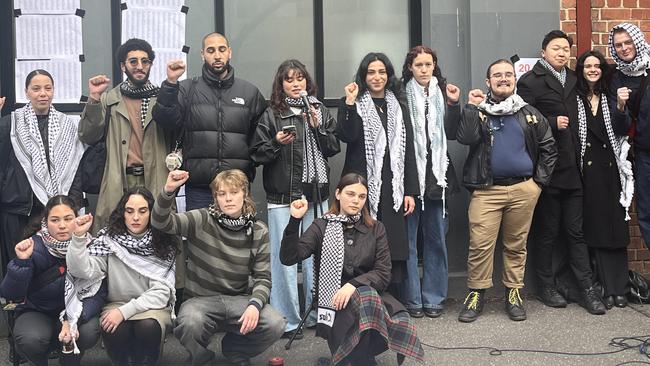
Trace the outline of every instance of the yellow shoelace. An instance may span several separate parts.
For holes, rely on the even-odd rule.
[[[477,308],[478,300],[479,296],[479,292],[475,291],[470,291],[472,292],[469,292],[463,304],[467,304],[467,309],[471,309],[476,310]],[[468,301],[469,299],[469,303],[468,305]]]
[[[519,289],[511,289],[509,292],[509,302],[514,305],[522,304],[524,302],[523,301],[520,296],[519,291]]]

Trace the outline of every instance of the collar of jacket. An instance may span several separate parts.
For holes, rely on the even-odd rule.
[[[284,111],[280,111],[279,116],[282,119],[290,118],[299,115],[297,115],[289,108],[288,110]]]
[[[569,96],[568,90],[569,92],[575,87],[577,80],[575,74],[572,70],[565,66],[566,70],[566,78],[565,85],[563,88],[559,80],[553,75],[538,61],[533,67],[532,72],[537,75],[545,78],[547,84],[553,89],[561,95]]]
[[[115,111],[123,116],[127,121],[130,118],[128,112],[124,103],[122,103],[123,97],[119,85],[109,91],[106,95],[106,105],[109,106],[110,104]],[[146,130],[146,128],[152,120],[152,113],[153,107],[152,107],[155,103],[156,97],[152,97],[152,101],[146,115],[144,127]]]
[[[226,76],[224,79],[219,79],[215,81],[210,80],[210,78],[206,77],[205,73],[206,71],[202,69],[202,77],[205,82],[209,85],[218,89],[228,89],[234,84],[235,76],[234,68],[229,64]]]

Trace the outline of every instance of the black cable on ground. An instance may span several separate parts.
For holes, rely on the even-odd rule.
[[[528,349],[502,349],[488,346],[462,347],[441,347],[421,342],[422,345],[438,350],[485,350],[492,356],[498,356],[508,352],[513,353],[517,352],[522,353],[538,353],[571,356],[596,356],[613,354],[633,349],[637,349],[639,353],[650,359],[650,335],[642,335],[644,336],[615,337],[610,340],[609,346],[619,349],[610,351],[587,353]],[[619,366],[633,364],[650,364],[650,361],[629,361],[616,365]]]

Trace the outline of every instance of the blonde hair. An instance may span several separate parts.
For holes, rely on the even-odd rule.
[[[242,190],[244,194],[244,200],[242,210],[242,214],[250,214],[255,215],[256,211],[255,204],[251,196],[249,182],[245,173],[238,168],[219,172],[209,185],[214,199],[215,204],[218,208],[217,197],[217,191],[223,186]]]

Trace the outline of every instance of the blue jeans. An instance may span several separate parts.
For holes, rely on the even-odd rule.
[[[281,242],[284,230],[290,220],[290,210],[287,206],[268,209],[268,222],[271,251],[271,273],[272,283],[270,299],[271,305],[283,315],[287,322],[286,331],[291,331],[296,329],[302,317],[299,304],[297,272],[297,265],[285,266],[280,261],[279,255]],[[305,300],[305,306],[310,306],[312,299],[313,277],[313,256],[302,261],[303,288]],[[302,220],[301,232],[303,232],[310,226],[314,219],[313,205],[311,203],[307,212]],[[306,321],[306,326],[310,327],[316,324],[316,312],[312,311]],[[326,211],[328,207],[328,200],[321,202],[321,207]]]
[[[443,309],[442,302],[446,299],[448,288],[448,263],[446,243],[446,235],[448,227],[448,216],[443,217],[444,208],[442,200],[425,200],[423,212],[421,200],[416,200],[416,207],[413,213],[407,218],[409,245],[409,257],[407,261],[408,278],[403,282],[402,287],[403,300],[407,309]],[[418,269],[417,235],[419,225],[422,225],[423,241],[423,277],[421,285]]]
[[[634,170],[636,204],[637,210],[637,218],[640,230],[645,243],[648,249],[650,249],[650,151],[644,151],[639,149],[635,149],[635,172]]]
[[[195,209],[206,208],[215,201],[211,191],[209,188],[201,188],[185,186],[185,190],[186,210],[189,211]]]

